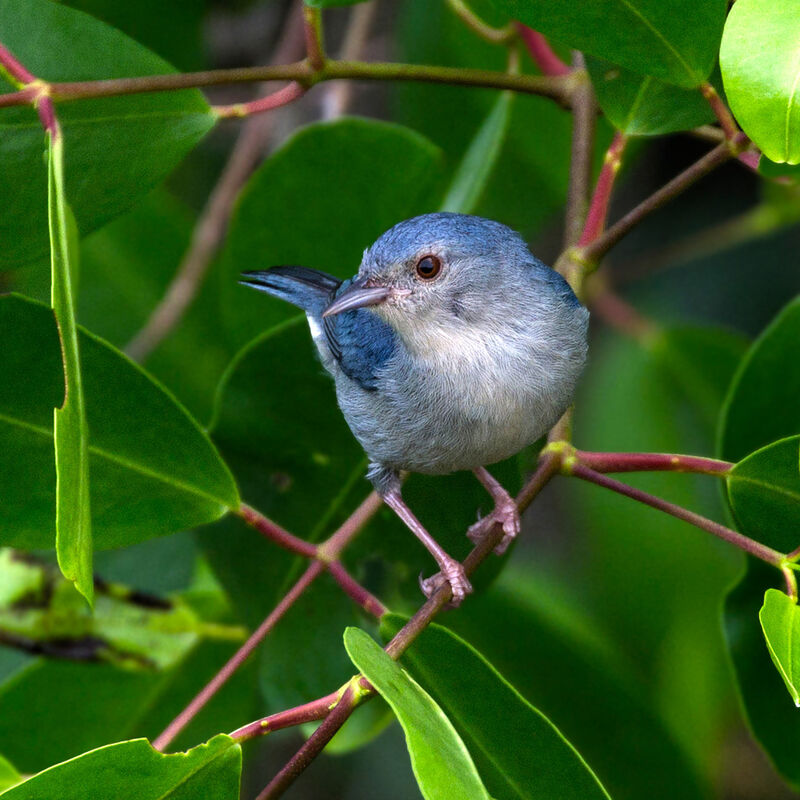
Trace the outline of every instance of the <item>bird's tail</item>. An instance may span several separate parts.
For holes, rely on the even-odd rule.
[[[308,312],[319,314],[330,303],[341,283],[339,279],[323,272],[299,266],[276,266],[264,271],[251,271],[243,273],[240,283],[280,298]]]

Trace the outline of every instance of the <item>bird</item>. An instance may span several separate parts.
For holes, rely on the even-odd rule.
[[[277,266],[243,273],[240,282],[303,309],[321,363],[334,379],[338,404],[350,429],[369,457],[367,476],[382,499],[429,550],[441,571],[419,583],[428,597],[446,581],[451,586],[451,605],[457,605],[473,590],[462,565],[440,546],[404,501],[400,487],[407,473],[435,475],[471,469],[496,503],[493,511],[470,528],[467,535],[476,541],[489,525],[500,523],[504,535],[495,552],[502,553],[520,532],[520,517],[513,499],[485,467],[510,457],[535,442],[554,425],[571,404],[587,355],[588,312],[561,275],[532,255],[521,235],[502,223],[472,215],[440,212],[418,216],[395,224],[365,250],[356,276],[344,281],[329,274],[303,266]]]

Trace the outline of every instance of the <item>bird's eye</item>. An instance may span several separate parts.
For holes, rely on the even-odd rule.
[[[440,273],[442,266],[441,259],[433,255],[427,255],[420,259],[417,263],[415,268],[417,276],[421,279],[428,281],[435,279]]]

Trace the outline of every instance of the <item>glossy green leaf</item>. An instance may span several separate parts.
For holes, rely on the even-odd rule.
[[[440,153],[430,142],[407,128],[378,121],[352,118],[308,126],[294,135],[256,171],[242,192],[231,222],[218,290],[227,334],[237,349],[262,332],[299,313],[295,307],[237,284],[241,272],[281,264],[303,264],[346,279],[357,272],[364,249],[389,227],[407,217],[435,209],[438,198],[434,191]]]
[[[545,0],[493,0],[495,5],[516,19],[557,41],[590,54],[606,59],[640,73],[653,76],[687,88],[695,87],[708,77],[714,65],[726,11],[726,0],[709,0],[699,3],[688,0],[576,0],[567,7]]]
[[[2,794],[4,800],[40,800],[44,797],[57,797],[63,800],[85,800],[89,797],[117,797],[134,796],[139,800],[238,800],[241,768],[241,748],[229,737],[221,734],[187,752],[165,755],[154,750],[148,742],[142,739],[108,745],[49,768]]]
[[[709,105],[698,91],[683,89],[648,75],[642,75],[601,59],[587,57],[586,64],[600,107],[616,129],[630,136],[652,136],[690,129],[712,121],[714,117]]]
[[[800,708],[800,610],[795,602],[783,592],[773,589],[768,589],[764,597],[764,603],[759,613],[759,618],[767,645],[774,664],[781,676],[796,706]]]
[[[726,95],[739,124],[770,160],[795,164],[800,163],[800,97],[797,92],[800,70],[798,59],[797,41],[800,36],[800,18],[794,3],[777,3],[766,0],[743,0],[732,7],[726,22],[720,52],[720,60]]]
[[[783,552],[791,551],[800,545],[800,436],[793,436],[771,444],[748,456],[734,466],[727,478],[729,501],[739,529],[749,537]]]
[[[200,92],[192,90],[104,98],[59,104],[56,109],[62,126],[68,158],[65,171],[66,192],[82,234],[117,216],[164,178],[213,125],[215,118]],[[30,71],[49,81],[74,81],[157,74],[173,71],[169,64],[118,31],[81,12],[47,0],[4,0],[0,5],[1,40]],[[9,267],[32,261],[47,253],[46,197],[47,184],[41,161],[45,143],[39,118],[30,107],[0,108],[0,204],[5,209],[0,221],[1,263]],[[0,93],[17,88],[0,78]]]
[[[476,206],[497,162],[509,124],[514,94],[510,92],[502,92],[498,97],[488,116],[480,127],[457,169],[441,206],[442,211],[461,213],[473,213]]]
[[[95,547],[104,548],[129,544],[218,518],[239,504],[235,482],[206,435],[171,395],[123,355],[89,333],[78,330],[89,433],[92,525]],[[26,548],[52,548],[55,495],[52,428],[53,409],[63,401],[64,383],[58,336],[51,310],[15,295],[0,298],[0,334],[6,346],[0,349],[0,373],[17,376],[14,381],[0,382],[0,480],[4,501],[0,506],[0,535],[3,544]]]
[[[795,298],[784,308],[753,344],[743,359],[731,383],[720,425],[719,448],[721,457],[733,461],[738,461],[758,449],[779,439],[800,433],[800,404],[796,401],[800,394],[800,362],[797,357],[797,343],[800,339],[800,298]]]
[[[545,576],[541,554],[535,552],[531,561],[511,563],[487,593],[470,598],[469,614],[447,615],[446,625],[478,648],[513,686],[557,727],[589,763],[612,797],[699,800],[707,796],[685,749],[653,703],[651,681],[642,680],[639,665],[634,666],[622,653],[622,643],[609,635],[598,616],[599,604],[585,611],[567,594],[568,580],[560,584]],[[464,702],[467,710],[480,701],[471,694]],[[684,681],[682,690],[691,694],[691,687]],[[485,773],[488,789],[495,790]],[[475,753],[479,770],[483,766]]]
[[[64,155],[62,134],[48,135],[48,209],[51,255],[51,300],[57,322],[64,368],[65,394],[63,405],[54,412],[53,434],[55,451],[56,481],[56,552],[61,570],[91,604],[93,600],[92,541],[90,504],[89,442],[78,340],[73,287],[77,272],[77,241],[64,189]]]
[[[18,783],[23,778],[6,758],[0,756],[0,757],[0,792],[2,792]]]
[[[441,626],[431,625],[401,657],[401,662],[430,694],[451,721],[467,746],[492,797],[498,800],[544,800],[548,798],[583,800],[609,797],[600,782],[580,755],[549,720],[535,708],[479,653],[465,641]],[[387,640],[395,635],[407,619],[390,614],[382,619],[381,630]]]
[[[392,708],[403,728],[414,774],[425,800],[449,800],[453,797],[489,800],[489,795],[483,785],[468,751],[452,724],[443,711],[409,674],[393,661],[368,634],[358,628],[347,628],[344,635],[345,648],[352,661]]]

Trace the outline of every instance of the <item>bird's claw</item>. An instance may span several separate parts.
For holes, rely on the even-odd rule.
[[[442,571],[424,580],[420,575],[419,584],[422,591],[428,599],[438,591],[441,586],[446,583],[450,585],[452,596],[447,605],[448,609],[458,607],[467,595],[472,592],[472,586],[466,575],[464,568],[458,561],[452,559],[442,565]]]
[[[515,503],[510,499],[506,502],[499,502],[491,513],[474,524],[467,530],[467,537],[472,541],[477,544],[494,524],[499,523],[502,527],[504,535],[500,543],[493,550],[498,555],[503,555],[510,544],[519,534],[521,525],[519,512]]]

